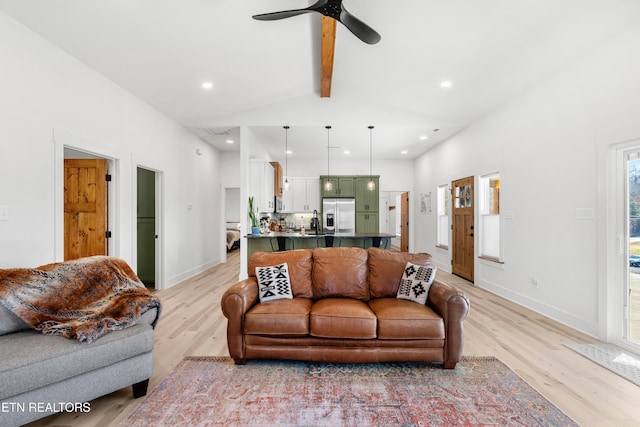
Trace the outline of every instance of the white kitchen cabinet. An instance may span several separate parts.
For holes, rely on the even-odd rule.
[[[251,159],[249,166],[249,197],[254,196],[254,208],[259,212],[273,212],[275,207],[274,204],[274,168],[269,162],[257,159]]]
[[[293,193],[293,204],[295,212],[312,212],[314,209],[319,210],[320,200],[319,178],[294,178]]]
[[[319,178],[294,177],[289,177],[289,182],[290,188],[284,192],[282,200],[283,203],[282,212],[311,212],[314,210],[320,210],[320,182]]]
[[[293,212],[293,204],[294,206],[293,199],[294,199],[293,182],[292,178],[289,177],[288,181],[289,183],[289,188],[283,190],[283,194],[281,199],[282,203],[282,207],[279,207],[278,212]]]

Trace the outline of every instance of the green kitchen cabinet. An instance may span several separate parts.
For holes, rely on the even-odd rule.
[[[372,213],[356,212],[356,233],[379,233],[379,216],[378,212]]]
[[[322,198],[329,198],[342,197],[344,198],[355,197],[355,178],[352,176],[335,176],[320,176],[320,183],[321,187],[320,189]],[[328,180],[332,183],[332,190],[325,190],[325,185]]]
[[[378,175],[373,177],[359,177],[355,179],[355,208],[356,212],[361,212],[378,213],[379,209],[379,179]],[[375,189],[370,191],[367,187],[368,183],[372,178],[375,185]]]

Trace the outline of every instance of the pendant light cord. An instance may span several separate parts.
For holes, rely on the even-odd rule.
[[[330,138],[329,134],[330,132],[331,126],[325,126],[327,130],[327,175],[329,179],[330,177],[330,168],[329,170],[330,162],[329,158],[330,148]]]
[[[375,182],[373,181],[372,168],[372,132],[374,128],[375,127],[371,125],[367,127],[370,131],[370,179],[368,184],[367,185],[367,189],[371,191],[375,191]]]
[[[285,132],[285,184],[288,183],[288,132],[289,126],[284,126]]]
[[[374,126],[371,125],[367,127],[370,131],[370,181],[372,181],[372,131],[374,127]]]

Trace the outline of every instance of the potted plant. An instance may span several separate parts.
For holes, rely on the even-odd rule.
[[[251,231],[252,235],[260,235],[260,231],[259,222],[253,207],[253,202],[254,198],[253,197],[249,197],[248,202],[249,200],[249,216],[251,223]]]

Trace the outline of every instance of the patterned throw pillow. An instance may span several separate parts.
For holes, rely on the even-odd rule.
[[[259,296],[260,302],[281,299],[291,299],[293,298],[288,271],[288,267],[287,263],[277,265],[268,267],[256,267],[256,274],[259,290]]]
[[[428,296],[429,289],[435,278],[436,272],[436,267],[432,266],[425,266],[413,264],[409,262],[405,267],[404,271],[397,294],[397,298],[410,300],[421,304],[425,304]]]

